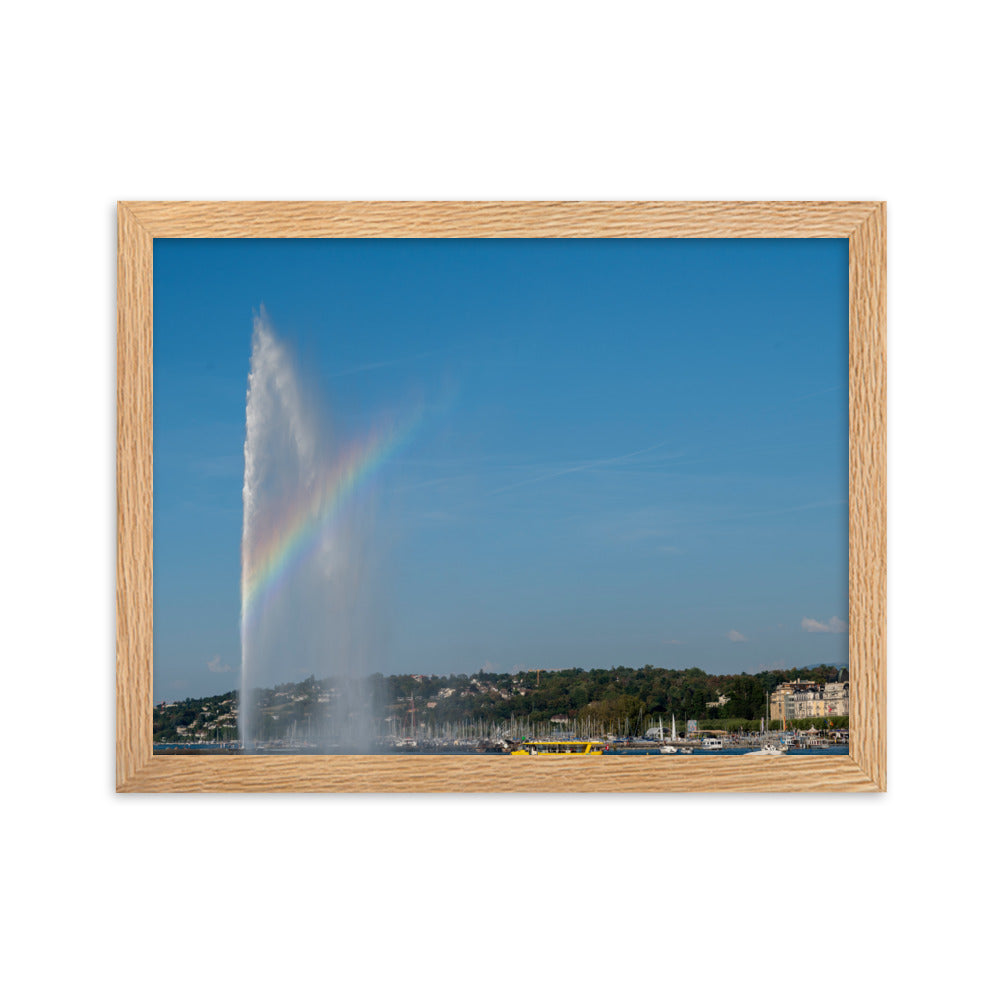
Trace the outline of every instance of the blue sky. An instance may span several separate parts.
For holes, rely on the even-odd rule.
[[[240,538],[246,387],[254,312],[264,305],[278,334],[291,345],[334,449],[364,437],[379,421],[421,408],[421,422],[364,487],[376,528],[369,550],[378,611],[371,622],[375,667],[385,673],[437,673],[646,664],[727,672],[847,660],[847,242],[836,240],[159,240],[154,243],[154,475],[155,561],[154,693],[157,700],[219,692],[239,686]],[[288,677],[333,673],[295,663]]]

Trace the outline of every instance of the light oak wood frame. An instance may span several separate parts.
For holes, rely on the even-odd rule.
[[[123,202],[118,205],[117,497],[118,501],[117,602],[117,706],[116,788],[120,791],[401,791],[456,792],[867,791],[886,789],[886,209],[881,202],[689,202],[683,203],[545,202]],[[845,757],[673,757],[668,760],[610,756],[568,760],[533,757],[323,756],[154,756],[152,738],[153,684],[153,240],[159,237],[209,238],[292,237],[663,238],[845,238],[849,240],[850,303],[849,366],[849,559],[850,755]]]

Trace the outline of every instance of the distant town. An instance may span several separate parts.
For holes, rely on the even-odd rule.
[[[821,664],[807,667],[715,676],[698,669],[669,670],[648,665],[639,668],[575,669],[439,675],[375,675],[365,680],[312,677],[253,692],[263,741],[306,743],[328,728],[349,688],[354,699],[362,686],[380,727],[375,737],[389,741],[510,740],[549,738],[559,735],[581,739],[642,739],[675,727],[687,736],[695,733],[734,734],[757,731],[762,724],[769,731],[804,730],[847,731],[849,711],[849,678],[846,666]],[[159,703],[153,708],[154,743],[163,745],[225,743],[239,740],[239,692],[231,691],[216,696]]]

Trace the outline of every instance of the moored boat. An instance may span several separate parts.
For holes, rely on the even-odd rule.
[[[592,740],[535,740],[529,741],[527,740],[511,751],[511,755],[551,755],[555,754],[564,755],[602,755],[604,747],[601,742]]]
[[[679,752],[685,752],[690,753],[689,749],[682,749],[678,752],[677,741],[677,736],[676,717],[672,714],[671,727],[671,740],[670,744],[665,744],[660,747],[660,754],[673,754]],[[661,742],[662,740],[662,723],[661,721],[660,732]]]

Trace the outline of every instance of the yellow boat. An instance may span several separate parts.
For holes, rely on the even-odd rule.
[[[511,755],[543,755],[560,754],[597,755],[603,754],[603,743],[599,741],[550,740],[548,741],[526,741],[511,751]]]

